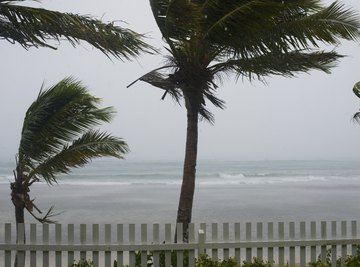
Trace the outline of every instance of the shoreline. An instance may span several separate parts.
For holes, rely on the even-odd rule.
[[[196,187],[192,222],[219,222],[272,221],[353,220],[360,219],[360,207],[357,203],[359,199],[360,184],[356,183],[340,184],[309,183],[301,185],[297,184],[256,185],[200,186]],[[122,186],[81,186],[59,185],[54,186],[40,185],[33,186],[29,196],[36,199],[35,203],[44,212],[54,204],[56,212],[65,211],[56,218],[60,223],[98,223],[102,224],[109,223],[171,223],[175,221],[178,201],[181,187],[176,185],[168,186],[150,185]],[[8,186],[0,185],[0,224],[14,221],[13,208],[10,197],[10,190]],[[25,220],[30,223],[35,221],[28,215]]]

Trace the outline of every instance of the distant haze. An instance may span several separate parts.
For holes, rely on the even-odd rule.
[[[360,80],[360,43],[343,42],[338,51],[349,56],[342,59],[330,75],[315,71],[291,79],[280,77],[267,78],[267,85],[257,81],[251,82],[239,79],[236,83],[234,76],[224,80],[217,95],[227,103],[225,111],[210,107],[215,116],[215,126],[201,121],[199,129],[199,159],[255,160],[278,159],[360,159],[360,127],[351,122],[352,115],[360,108],[360,100],[352,92],[353,84]],[[23,120],[26,110],[35,99],[43,82],[47,88],[67,76],[72,76],[80,80],[90,89],[91,93],[103,99],[103,106],[114,106],[119,113],[112,123],[102,127],[115,135],[122,137],[127,141],[131,149],[128,159],[182,159],[184,152],[186,117],[184,106],[178,106],[169,98],[161,102],[162,91],[140,81],[129,88],[125,87],[140,76],[162,64],[163,60],[162,55],[144,55],[131,62],[114,59],[110,60],[100,52],[86,44],[74,48],[64,40],[57,50],[32,48],[28,50],[1,40],[0,45],[1,63],[0,67],[1,79],[0,122],[1,127],[0,160],[12,161],[17,150]],[[105,21],[122,20],[128,22],[126,26],[138,32],[147,34],[149,43],[159,48],[164,47],[147,0],[109,0],[100,2],[92,0],[43,0],[41,4],[31,2],[31,5],[57,10],[91,15]],[[360,0],[343,0],[347,6],[360,10]],[[328,4],[332,1],[323,1]]]

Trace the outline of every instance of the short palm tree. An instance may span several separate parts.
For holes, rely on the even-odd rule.
[[[50,40],[60,41],[63,38],[68,40],[74,46],[82,40],[88,42],[96,48],[100,50],[108,56],[112,55],[117,58],[126,59],[139,55],[141,51],[151,52],[153,51],[151,47],[142,40],[144,36],[128,29],[117,26],[113,23],[106,23],[88,16],[84,16],[47,10],[40,8],[35,8],[19,5],[23,0],[0,0],[0,39],[4,39],[12,43],[18,43],[25,48],[34,47],[47,47],[56,49],[55,43]]]
[[[234,74],[236,78],[262,79],[269,75],[280,75],[292,78],[297,72],[307,72],[313,69],[329,72],[341,56],[333,50],[325,52],[319,48],[321,44],[338,45],[340,39],[353,40],[359,37],[359,19],[354,11],[337,2],[327,6],[322,5],[320,0],[154,0],[150,1],[154,17],[168,47],[167,64],[146,74],[138,79],[164,90],[163,98],[170,94],[177,102],[184,101],[187,112],[187,132],[183,178],[177,217],[177,222],[184,224],[184,240],[187,240],[188,224],[191,220],[193,203],[197,157],[198,129],[199,117],[213,123],[213,116],[207,107],[207,101],[220,108],[224,108],[224,102],[215,96],[222,76]]]
[[[44,181],[50,185],[58,182],[56,175],[69,173],[71,168],[82,167],[94,158],[109,156],[121,159],[128,150],[127,144],[121,139],[93,128],[103,123],[110,121],[114,114],[113,107],[99,108],[100,99],[90,95],[86,88],[79,82],[71,78],[65,78],[54,86],[45,90],[42,88],[37,98],[28,109],[24,121],[14,174],[15,180],[11,184],[11,196],[15,209],[16,223],[24,223],[24,213],[25,209],[40,222],[45,223],[51,222],[50,217],[54,215],[50,209],[43,218],[34,214],[40,211],[29,196],[30,188],[33,183]]]

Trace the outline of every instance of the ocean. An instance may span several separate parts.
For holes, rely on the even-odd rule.
[[[197,175],[193,214],[193,222],[251,222],[329,220],[360,220],[360,161],[198,161]],[[41,210],[46,211],[50,206],[54,206],[56,212],[62,212],[55,219],[61,223],[115,223],[175,223],[182,176],[182,161],[138,161],[130,160],[118,161],[105,159],[95,161],[84,168],[76,169],[68,175],[58,176],[58,184],[50,186],[43,182],[35,184],[31,187],[30,195]],[[0,162],[0,228],[5,223],[14,221],[14,211],[10,198],[10,183],[13,179],[12,172],[15,163]],[[26,215],[26,222],[36,222],[30,215]]]

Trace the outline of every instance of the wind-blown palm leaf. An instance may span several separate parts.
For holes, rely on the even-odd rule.
[[[71,78],[66,78],[48,90],[41,91],[36,101],[31,105],[26,114],[21,137],[19,149],[19,161],[26,159],[30,159],[33,161],[41,161],[62,150],[63,146],[74,138],[88,129],[98,125],[104,122],[109,122],[114,114],[113,108],[108,108],[100,109],[98,106],[100,99],[94,97],[89,94],[84,86],[80,83]]]
[[[35,179],[40,177],[50,184],[56,181],[56,174],[62,173],[65,174],[70,172],[71,168],[81,167],[90,162],[94,158],[106,156],[116,157],[117,158],[122,159],[124,154],[129,151],[127,144],[120,138],[114,137],[106,133],[93,130],[91,130],[72,142],[70,145],[65,145],[61,151],[37,165],[35,169],[31,170],[29,174],[29,179]]]
[[[101,21],[90,17],[67,13],[64,13],[38,8],[27,7],[19,5],[15,5],[16,1],[0,1],[0,38],[7,40],[13,43],[18,43],[27,49],[32,46],[39,47],[45,47],[56,48],[53,44],[49,44],[50,40],[60,41],[64,37],[74,46],[82,40],[88,42],[108,56],[112,55],[117,58],[123,58],[127,59],[139,55],[141,51],[154,52],[152,48],[143,41],[144,36],[128,29],[117,26],[113,23],[104,23]]]
[[[329,73],[331,68],[335,66],[336,61],[344,56],[339,55],[335,52],[319,52],[305,53],[301,51],[295,51],[290,53],[274,55],[275,54],[270,53],[266,55],[248,59],[231,59],[225,62],[216,64],[209,68],[215,73],[224,73],[229,72],[240,76],[247,77],[251,80],[255,78],[261,80],[263,77],[271,75],[281,75],[287,77],[292,77],[299,72],[307,72],[314,69],[320,70]]]

